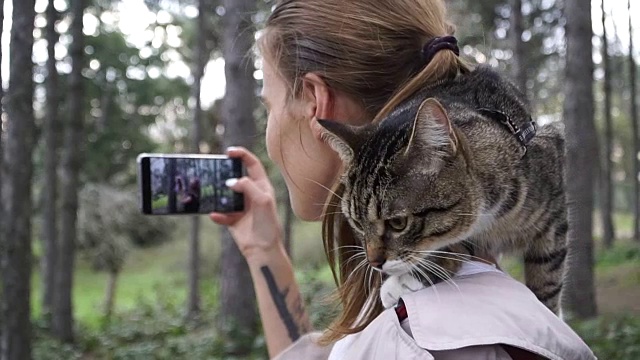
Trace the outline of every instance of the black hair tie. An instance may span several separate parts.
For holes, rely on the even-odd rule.
[[[432,60],[436,53],[442,50],[449,50],[454,52],[458,57],[460,52],[457,43],[458,43],[457,39],[453,36],[445,36],[443,37],[436,37],[432,39],[425,44],[422,49],[422,56],[424,64],[428,64]]]

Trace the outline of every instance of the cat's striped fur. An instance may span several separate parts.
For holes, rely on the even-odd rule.
[[[332,121],[319,121],[327,129],[326,138],[347,164],[342,180],[345,188],[341,208],[357,235],[362,239],[368,260],[388,277],[385,283],[410,276],[428,285],[456,272],[465,257],[454,254],[472,254],[480,246],[495,253],[520,251],[524,257],[526,284],[549,309],[558,313],[567,247],[567,207],[564,189],[564,135],[556,125],[543,126],[528,146],[526,154],[514,135],[495,119],[483,115],[478,109],[485,108],[501,111],[522,127],[530,118],[528,106],[520,91],[489,68],[481,67],[468,74],[459,75],[456,79],[427,88],[413,96],[378,123],[359,128],[346,126]]]

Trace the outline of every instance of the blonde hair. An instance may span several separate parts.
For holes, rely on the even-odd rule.
[[[259,40],[258,45],[264,57],[272,63],[288,86],[290,98],[300,96],[302,77],[309,72],[320,76],[329,87],[358,100],[373,121],[378,121],[419,89],[453,77],[470,69],[453,51],[438,51],[427,65],[422,56],[423,45],[434,37],[454,34],[454,27],[447,22],[445,6],[442,0],[283,0],[278,2],[267,21],[263,36]],[[337,340],[348,334],[362,331],[382,310],[377,291],[371,290],[379,288],[380,278],[375,276],[372,284],[365,281],[366,269],[356,267],[357,263],[349,260],[353,253],[351,245],[359,245],[340,210],[339,196],[344,189],[337,184],[323,216],[323,240],[326,254],[338,287],[337,294],[343,309],[324,334],[321,341],[326,344]]]

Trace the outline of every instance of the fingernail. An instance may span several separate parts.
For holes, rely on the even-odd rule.
[[[238,179],[234,178],[230,178],[225,181],[225,185],[228,187],[233,187],[238,181]]]
[[[235,151],[239,150],[239,148],[235,146],[229,146],[231,147],[227,147],[226,150],[227,152],[231,151]]]

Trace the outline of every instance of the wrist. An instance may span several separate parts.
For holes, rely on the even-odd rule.
[[[243,254],[247,262],[250,266],[255,265],[261,266],[270,263],[275,260],[279,261],[284,257],[288,257],[284,248],[282,241],[277,241],[270,246],[257,246],[246,250]]]

